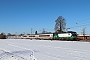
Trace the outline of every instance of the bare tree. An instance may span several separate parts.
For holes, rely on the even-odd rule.
[[[65,17],[64,19],[62,16],[59,16],[55,22],[56,22],[55,27],[55,31],[59,30],[60,32],[60,33],[65,31],[66,23]]]

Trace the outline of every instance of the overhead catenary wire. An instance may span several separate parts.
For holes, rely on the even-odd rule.
[[[80,27],[90,25],[90,23],[88,24],[86,24],[77,26],[69,27],[70,28]]]

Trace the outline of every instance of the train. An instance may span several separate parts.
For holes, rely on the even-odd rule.
[[[75,32],[64,32],[62,33],[56,33],[44,34],[31,35],[21,36],[22,40],[23,38],[30,39],[38,39],[43,40],[41,39],[46,40],[77,40],[77,33]]]

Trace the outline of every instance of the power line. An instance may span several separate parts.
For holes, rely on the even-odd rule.
[[[78,26],[70,27],[68,28],[73,28],[78,27],[90,25],[90,22],[89,24],[80,25]]]
[[[70,23],[72,22],[70,22],[66,24],[70,24],[74,25],[76,27],[75,23],[76,24],[81,26],[81,24],[85,24],[88,23],[86,24],[90,23],[90,18],[86,19],[80,20]],[[79,24],[79,22],[80,22],[80,23]],[[74,24],[72,24],[72,23],[73,23]],[[67,25],[67,26],[68,26],[69,25]]]

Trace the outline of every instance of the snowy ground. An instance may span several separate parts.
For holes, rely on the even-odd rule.
[[[27,40],[23,39],[8,39],[4,40],[0,40],[0,60],[35,60],[33,59],[38,60],[90,60],[90,42],[84,42],[68,41],[52,41],[48,40],[50,41],[42,40],[33,40],[25,39]]]

